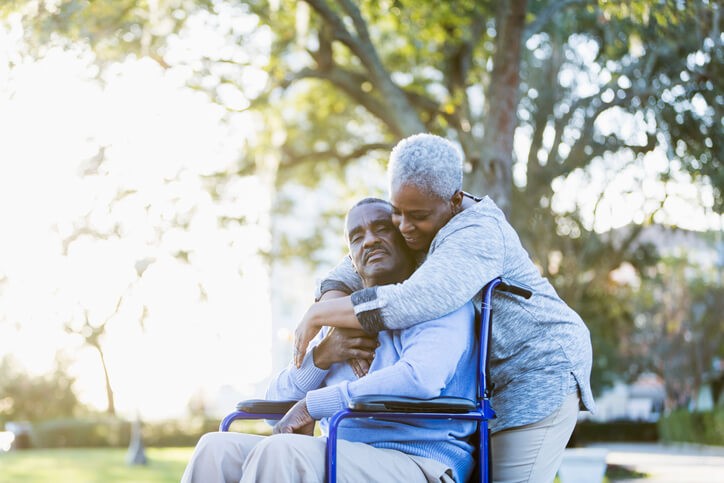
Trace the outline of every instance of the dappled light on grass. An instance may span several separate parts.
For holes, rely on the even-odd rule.
[[[127,466],[126,461],[127,448],[93,448],[30,450],[5,453],[0,453],[0,483],[7,483],[20,481],[37,483],[48,482],[69,482],[82,483],[102,481],[113,482],[178,482],[193,449],[189,448],[147,448],[146,452],[149,462],[146,466]]]

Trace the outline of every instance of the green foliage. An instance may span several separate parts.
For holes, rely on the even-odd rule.
[[[569,447],[584,447],[592,443],[605,442],[655,442],[659,441],[659,434],[656,422],[627,421],[613,421],[604,423],[589,421],[581,421],[576,424],[574,431],[568,444]]]
[[[159,421],[144,423],[142,431],[144,444],[148,446],[163,447],[194,446],[202,435],[209,432],[218,431],[220,420],[214,419],[189,417],[188,419]],[[271,428],[265,421],[240,421],[234,424],[232,430],[252,434],[271,434]]]
[[[690,400],[694,399],[701,386],[712,381],[722,373],[715,369],[716,361],[723,357],[724,334],[721,315],[724,310],[724,287],[716,278],[716,273],[708,273],[695,266],[687,257],[665,257],[654,267],[650,268],[639,289],[631,300],[636,308],[636,331],[632,336],[626,352],[638,365],[637,370],[654,372],[665,380],[669,408],[674,409],[687,406]]]
[[[81,418],[52,419],[33,424],[31,432],[31,447],[36,448],[113,447],[128,447],[131,433],[131,423],[124,419],[105,416],[88,417]],[[144,446],[159,447],[194,446],[203,434],[218,430],[219,420],[215,419],[189,417],[189,419],[157,421],[141,423]],[[240,421],[234,424],[233,430],[253,434],[270,434],[271,428],[264,421]]]
[[[724,445],[724,406],[719,405],[714,410],[702,412],[692,412],[686,409],[678,409],[661,418],[658,424],[659,432],[662,442],[671,443],[692,443],[714,445]]]
[[[130,439],[130,423],[116,418],[108,417],[97,417],[99,418],[65,419],[54,419],[34,424],[31,433],[31,443],[33,448],[62,448],[85,447],[103,447],[107,446],[116,447],[127,446]]]
[[[702,201],[706,209],[721,212],[724,205],[722,103],[724,52],[721,39],[721,17],[714,2],[578,2],[540,1],[527,3],[525,30],[516,33],[524,44],[520,66],[502,86],[493,84],[496,51],[505,53],[506,45],[495,45],[506,31],[500,14],[509,2],[461,0],[444,2],[400,0],[345,2],[330,0],[291,1],[124,0],[120,2],[61,0],[56,7],[32,11],[37,2],[12,1],[2,12],[22,11],[26,33],[38,44],[61,38],[90,45],[100,60],[145,54],[166,67],[167,40],[183,33],[185,22],[197,12],[207,12],[206,19],[223,19],[234,9],[254,16],[257,32],[270,32],[269,54],[258,55],[269,78],[264,91],[249,100],[259,126],[257,140],[240,161],[239,172],[217,174],[212,182],[220,184],[242,173],[269,172],[280,191],[274,213],[284,216],[294,207],[284,192],[291,185],[317,186],[330,178],[341,179],[352,190],[358,186],[346,179],[348,166],[371,161],[384,164],[391,145],[402,136],[423,129],[459,141],[470,167],[466,189],[503,198],[512,189],[510,218],[532,256],[566,301],[581,313],[594,338],[594,385],[599,391],[617,375],[629,376],[654,364],[631,343],[643,331],[634,324],[641,311],[649,320],[662,319],[661,298],[653,292],[662,281],[645,275],[658,260],[653,250],[634,241],[643,227],[651,225],[667,199],[654,196],[637,207],[636,225],[624,242],[598,234],[582,206],[554,210],[556,198],[569,196],[559,186],[572,176],[594,179],[601,176],[595,167],[617,158],[622,166],[605,167],[606,176],[620,168],[640,166],[645,155],[655,150],[666,153],[667,167],[656,175],[663,184],[685,173],[697,184],[711,184],[714,202]],[[518,76],[521,90],[513,93],[518,102],[507,115],[531,144],[518,161],[527,173],[515,190],[509,176],[501,178],[506,185],[496,192],[496,173],[501,170],[510,175],[513,163],[493,164],[487,149],[505,133],[496,123],[488,124],[493,87],[516,89]],[[194,85],[224,105],[219,86],[231,84],[243,91],[239,73],[250,63],[246,55],[204,55],[188,66],[195,71]],[[678,302],[694,320],[687,329],[711,341],[719,341],[714,323],[723,297],[706,282]],[[329,239],[330,219],[344,212],[339,205],[323,212],[313,234],[296,241],[277,231],[275,260],[287,256],[321,262],[320,249]],[[645,286],[639,291],[610,282],[610,273],[624,264],[632,265]],[[252,43],[232,29],[223,29],[229,47],[242,54]],[[690,374],[698,372],[696,362],[689,359],[681,363]],[[615,129],[622,119],[631,121],[630,129]],[[671,352],[678,347],[672,337],[664,337]],[[514,153],[501,153],[510,162]],[[635,358],[632,372],[624,371]]]
[[[55,418],[70,417],[86,413],[88,409],[80,403],[73,391],[74,378],[67,373],[67,365],[61,358],[57,359],[55,370],[51,373],[38,376],[29,374],[19,367],[10,356],[6,356],[0,362],[0,428],[8,421],[27,421],[36,422]]]
[[[200,8],[208,8],[212,2],[205,0],[163,0],[159,1],[137,0],[62,0],[51,2],[42,1],[34,2],[14,0],[0,10],[0,17],[13,13],[22,14],[25,33],[32,46],[42,46],[65,41],[85,43],[90,46],[100,61],[116,60],[132,54],[139,56],[145,55],[159,59],[158,53],[163,49],[168,36],[178,31],[188,17],[189,13]]]

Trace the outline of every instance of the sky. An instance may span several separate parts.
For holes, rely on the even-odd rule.
[[[7,25],[0,27],[0,293],[0,357],[10,354],[30,372],[39,374],[52,370],[58,350],[72,361],[70,371],[78,378],[75,388],[83,401],[102,410],[105,406],[104,382],[98,354],[79,336],[86,322],[94,327],[107,323],[102,342],[119,413],[153,419],[185,415],[189,398],[202,396],[212,404],[211,411],[221,415],[240,398],[256,396],[292,335],[272,318],[300,319],[315,276],[301,267],[284,281],[288,293],[305,294],[296,299],[275,298],[281,306],[272,308],[273,278],[260,251],[269,250],[271,188],[267,180],[253,175],[210,187],[210,176],[232,168],[246,144],[260,128],[252,116],[241,114],[224,123],[226,113],[201,93],[186,87],[190,72],[183,67],[163,69],[151,60],[130,58],[98,76],[92,57],[86,50],[51,49],[39,60],[20,56],[19,31]],[[722,217],[696,208],[709,202],[711,192],[691,184],[685,177],[663,186],[648,180],[669,166],[664,154],[656,152],[633,164],[614,158],[596,161],[589,172],[580,171],[557,183],[554,205],[560,212],[582,206],[592,228],[603,231],[639,221],[636,207],[646,208],[667,193],[673,195],[658,220],[693,229],[722,229]],[[215,33],[194,22],[186,42],[179,38],[169,55],[178,59],[198,54],[199,45],[220,49]],[[283,223],[291,230],[321,207],[328,194],[345,188],[325,185],[316,196],[299,189],[297,210]],[[612,114],[607,128],[635,130],[637,121]],[[246,77],[249,87],[260,86],[265,79],[258,69],[251,69]],[[242,109],[247,102],[237,92],[228,92],[227,101]],[[525,152],[525,134],[521,132],[516,149]],[[518,164],[515,176],[519,183],[526,175]]]

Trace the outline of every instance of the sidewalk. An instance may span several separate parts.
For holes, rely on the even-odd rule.
[[[724,483],[724,447],[687,444],[675,444],[669,445],[640,443],[600,443],[588,446],[608,450],[606,461],[607,465],[615,465],[648,475],[646,478],[610,480],[619,483]]]

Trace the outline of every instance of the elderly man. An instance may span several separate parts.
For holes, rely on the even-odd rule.
[[[360,333],[347,333],[349,351],[341,351],[337,343],[325,343],[333,337],[340,337],[339,329],[323,329],[312,343],[300,367],[291,364],[273,379],[267,392],[267,399],[301,399],[275,426],[273,435],[268,437],[236,433],[209,433],[200,439],[181,482],[297,482],[324,481],[325,437],[311,437],[315,420],[319,420],[324,433],[327,418],[346,406],[351,398],[369,394],[385,394],[422,398],[430,398],[447,395],[474,399],[476,387],[476,342],[474,334],[474,308],[469,303],[442,318],[421,323],[409,329],[381,331],[376,343]],[[381,420],[354,419],[346,421],[339,429],[338,478],[342,481],[381,481],[390,482],[465,481],[473,468],[472,447],[466,440],[475,430],[474,422],[418,420],[413,423]],[[347,214],[346,231],[351,259],[365,286],[373,286],[400,283],[414,271],[415,264],[391,218],[391,206],[384,200],[367,198],[354,205]],[[367,357],[377,343],[373,361],[366,376],[357,378],[346,360],[353,357]]]

